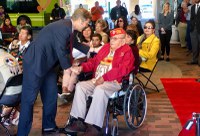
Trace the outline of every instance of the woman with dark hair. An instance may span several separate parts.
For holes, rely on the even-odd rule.
[[[128,22],[126,17],[121,16],[121,17],[118,18],[116,24],[115,28],[123,28],[125,31],[128,25]]]
[[[94,32],[91,26],[88,26],[84,28],[81,33],[78,33],[77,36],[78,42],[83,44],[84,45],[90,46],[91,36],[92,36]]]
[[[135,10],[129,15],[130,19],[131,17],[135,17],[139,20],[143,19],[142,18],[142,17],[139,5],[135,5]]]
[[[31,21],[30,18],[24,15],[23,15],[18,18],[18,22],[16,23],[20,23],[16,26],[17,31],[20,32],[20,29],[24,26],[26,26],[31,27],[31,23],[30,25]]]
[[[9,16],[5,11],[4,7],[0,5],[0,28],[2,28],[3,24],[4,21],[6,17],[10,17]]]
[[[126,41],[126,45],[127,43],[131,48],[135,59],[134,64],[135,68],[133,73],[136,74],[137,74],[139,67],[140,63],[139,54],[139,50],[136,43],[137,43],[137,37],[138,39],[137,32],[132,30],[127,30],[126,33],[126,39],[125,37]]]
[[[136,26],[138,30],[140,36],[141,35],[144,33],[141,22],[135,17],[131,17],[131,24],[137,25]]]
[[[17,31],[17,29],[13,26],[11,22],[10,17],[6,17],[3,23],[2,32],[5,33],[12,33],[14,35]]]
[[[152,71],[158,59],[157,56],[160,46],[160,41],[155,34],[155,24],[154,20],[150,20],[146,22],[144,26],[144,34],[139,37],[138,36],[137,42],[139,50],[139,54],[142,60],[142,64],[141,62],[139,70],[143,72],[148,72]]]

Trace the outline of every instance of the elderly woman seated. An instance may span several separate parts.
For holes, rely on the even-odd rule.
[[[155,32],[155,22],[152,20],[150,20],[146,22],[144,26],[144,34],[139,37],[138,36],[137,42],[139,50],[139,54],[142,59],[142,64],[141,62],[139,70],[142,72],[145,72],[152,71],[156,63],[158,58],[157,59],[157,54],[159,50],[160,46],[160,40],[156,37]]]

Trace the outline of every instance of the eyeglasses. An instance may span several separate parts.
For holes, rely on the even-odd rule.
[[[123,22],[123,20],[119,20],[118,22]]]
[[[149,26],[144,26],[144,29],[155,29],[153,27]]]

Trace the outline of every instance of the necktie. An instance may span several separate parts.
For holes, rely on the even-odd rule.
[[[72,63],[73,61],[73,57],[72,53],[74,40],[74,31],[70,36],[70,59]]]

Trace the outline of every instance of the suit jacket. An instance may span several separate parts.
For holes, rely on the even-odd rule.
[[[69,44],[65,44],[70,42],[70,35],[71,37],[72,31],[72,24],[70,19],[66,19],[64,20],[60,20],[50,24],[45,27],[40,31],[38,35],[29,46],[29,47],[24,55],[23,65],[28,65],[31,70],[38,76],[41,77],[45,75],[47,73],[53,68],[54,68],[57,63],[58,62],[59,62],[62,68],[65,69],[69,68],[71,66],[70,55],[70,48]],[[84,53],[88,52],[89,48],[88,48],[84,46],[79,46],[76,44],[73,46]],[[71,39],[72,42],[74,40],[72,39]]]
[[[191,11],[190,26],[190,31],[193,32],[195,27],[195,25],[198,33],[199,35],[200,33],[200,8],[199,6],[198,11],[196,15],[195,12],[196,4],[195,4],[191,7]]]

